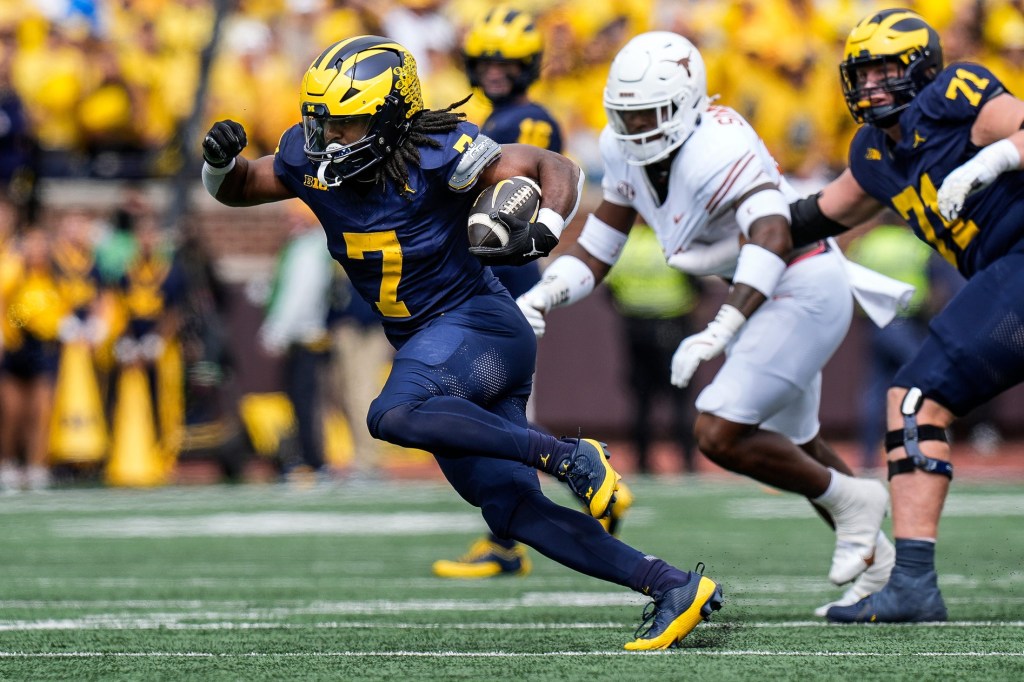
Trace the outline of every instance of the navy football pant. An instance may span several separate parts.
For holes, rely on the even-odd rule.
[[[371,406],[367,421],[371,434],[380,439],[433,453],[449,483],[466,501],[480,509],[491,531],[500,537],[517,539],[555,560],[582,573],[631,587],[645,556],[604,532],[599,523],[582,512],[557,505],[542,494],[536,470],[524,462],[538,437],[552,438],[529,430],[524,408],[532,386],[536,344],[534,333],[510,297],[503,293],[479,297],[436,319],[406,342],[396,354],[391,373],[380,395]]]
[[[1018,251],[1004,256],[972,276],[964,287],[930,323],[928,337],[919,351],[898,373],[892,386],[920,388],[926,397],[934,400],[958,416],[963,416],[976,407],[1024,380],[1024,279],[1024,252]]]

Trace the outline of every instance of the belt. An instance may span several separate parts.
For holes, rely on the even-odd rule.
[[[820,254],[828,252],[831,250],[831,246],[825,241],[823,240],[818,242],[809,250],[802,253],[797,256],[787,264],[787,267],[791,267],[799,262]]]

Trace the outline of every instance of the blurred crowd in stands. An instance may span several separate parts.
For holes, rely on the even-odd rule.
[[[194,111],[200,120],[193,133],[206,130],[210,121],[232,117],[245,125],[253,154],[272,152],[282,130],[298,120],[297,101],[278,94],[292,92],[319,49],[345,36],[362,33],[386,34],[407,46],[417,58],[428,106],[442,107],[465,96],[469,90],[460,59],[461,33],[496,1],[485,0],[1,0],[0,5],[0,90],[6,117],[0,171],[9,179],[14,169],[30,164],[43,176],[141,177],[174,174],[194,153],[196,140],[180,140]],[[516,4],[538,16],[547,42],[540,80],[530,94],[550,108],[567,134],[567,153],[592,172],[599,172],[594,140],[605,121],[600,96],[610,59],[630,35],[657,27],[689,36],[701,49],[709,68],[709,87],[752,122],[787,173],[804,178],[839,166],[853,127],[835,80],[842,42],[854,20],[884,3],[855,0],[523,0]],[[981,58],[1016,92],[1024,83],[1024,14],[1020,0],[913,0],[899,3],[921,11],[942,33],[947,60]],[[204,51],[217,33],[205,92],[201,89]],[[483,120],[488,104],[478,95],[466,108],[472,120]]]
[[[208,426],[210,443],[224,442],[222,385],[229,370],[223,322],[226,297],[189,207],[177,214],[172,231],[133,182],[182,178],[199,183],[199,137],[212,121],[230,118],[245,124],[251,157],[273,152],[282,131],[299,120],[297,83],[321,48],[343,37],[362,33],[387,34],[416,55],[427,107],[442,108],[470,93],[461,55],[462,35],[473,21],[498,2],[484,0],[0,0],[0,320],[4,325],[0,377],[0,489],[49,485],[48,462],[109,463],[119,447],[154,450],[147,464],[120,461],[107,480],[146,484],[161,482],[158,462],[172,461],[182,443],[185,423]],[[537,15],[546,39],[540,78],[529,94],[548,109],[562,126],[566,154],[581,164],[592,184],[601,178],[597,137],[605,122],[601,95],[610,60],[629,37],[648,29],[668,29],[687,35],[699,46],[707,62],[709,89],[753,123],[782,167],[798,184],[819,185],[841,167],[854,128],[838,84],[841,44],[856,19],[888,3],[849,0],[521,0],[514,4]],[[1024,92],[1024,0],[930,0],[899,2],[922,13],[942,33],[947,63],[958,59],[981,59],[1016,93]],[[40,182],[104,178],[121,183],[108,207],[40,206]],[[265,351],[302,365],[311,379],[319,375],[326,337],[289,339],[267,326],[260,335]],[[371,374],[388,361],[387,350],[374,335],[375,360],[334,368],[339,377],[361,372],[351,383],[363,394],[337,400],[353,417],[358,449],[369,450],[360,420]],[[58,372],[88,356],[97,399],[67,415]],[[332,338],[342,358],[346,347],[369,348],[375,326],[364,313],[350,311]],[[58,428],[88,429],[89,415],[99,410],[107,426],[88,452],[62,452]],[[152,431],[118,433],[117,410],[135,408],[149,400]],[[301,443],[293,466],[322,467],[324,454],[301,451],[325,446]],[[478,92],[462,109],[478,124],[489,114],[489,102]],[[68,346],[89,349],[78,361],[66,359]],[[144,379],[121,382],[128,367],[139,369]],[[134,399],[120,409],[117,397],[127,385]],[[265,406],[256,405],[258,423],[271,423]],[[259,432],[248,429],[254,449],[264,447]],[[334,271],[329,295],[339,299],[339,281]],[[295,384],[294,396],[312,396],[309,386]],[[298,346],[315,356],[295,354]]]

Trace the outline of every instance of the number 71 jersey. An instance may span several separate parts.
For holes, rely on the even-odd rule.
[[[969,63],[954,63],[947,67],[919,93],[900,118],[901,140],[896,144],[880,129],[865,125],[857,133],[851,144],[849,166],[856,181],[872,197],[896,211],[909,224],[916,234],[968,277],[1014,247],[1024,232],[1024,175],[1019,171],[1003,173],[990,186],[969,196],[959,218],[953,221],[944,220],[938,209],[937,192],[947,175],[975,155],[980,148],[971,142],[971,130],[982,107],[992,99],[1008,92],[996,76],[983,66]]]

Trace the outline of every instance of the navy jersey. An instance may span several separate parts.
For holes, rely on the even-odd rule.
[[[495,108],[482,126],[482,132],[499,144],[521,143],[528,144],[560,153],[562,149],[562,139],[559,126],[546,109],[532,102],[521,104],[513,104]]]
[[[983,66],[967,63],[954,63],[945,68],[936,79],[922,90],[900,117],[902,140],[894,145],[883,131],[871,126],[862,126],[851,144],[849,164],[854,177],[866,192],[901,215],[921,239],[928,243],[967,278],[1014,248],[1024,234],[1024,171],[1002,173],[993,184],[969,197],[957,221],[946,221],[937,210],[937,191],[948,174],[975,155],[980,149],[970,141],[971,129],[982,106],[994,97],[1007,91],[998,78]]]
[[[479,135],[476,125],[461,122],[453,132],[431,136],[442,144],[439,148],[420,147],[420,165],[410,164],[408,186],[412,193],[401,194],[389,180],[362,193],[347,184],[328,189],[316,178],[316,169],[305,156],[302,126],[295,125],[284,133],[274,160],[274,171],[283,183],[312,209],[326,232],[330,253],[344,268],[356,292],[373,307],[393,343],[398,346],[428,322],[481,293],[500,291],[500,285],[469,251],[466,221],[475,193],[453,191],[448,183],[464,150]]]

